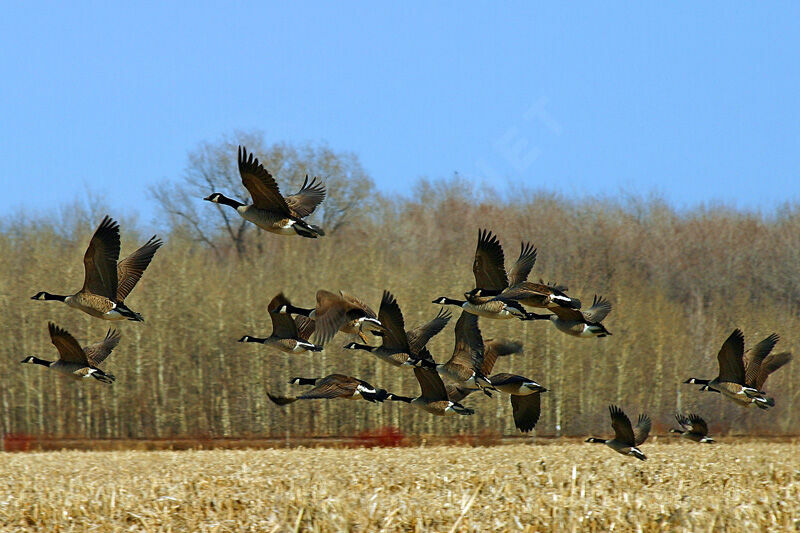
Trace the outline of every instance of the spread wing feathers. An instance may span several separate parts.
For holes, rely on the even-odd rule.
[[[280,192],[277,182],[269,172],[261,165],[259,161],[252,153],[248,154],[245,147],[239,145],[238,158],[238,166],[243,185],[251,195],[255,207],[288,216],[292,215],[289,207]]]
[[[409,345],[413,354],[417,354],[430,340],[444,329],[452,317],[452,313],[445,308],[441,308],[437,315],[430,321],[406,332]]]
[[[744,385],[745,381],[745,371],[743,362],[744,342],[744,335],[740,329],[735,329],[723,344],[718,354],[719,372],[719,380],[723,382],[729,382]]]
[[[548,286],[557,291],[564,293],[568,292],[568,286],[556,282],[550,281],[545,282],[541,277],[539,280],[540,284]]]
[[[455,345],[453,355],[447,364],[456,364],[468,368],[472,371],[478,371],[483,366],[484,356],[484,348],[481,333],[478,327],[478,316],[463,310],[455,326]]]
[[[274,403],[280,406],[288,405],[296,401],[297,398],[281,396],[274,395],[268,392],[267,393],[268,398]]]
[[[510,286],[513,286],[526,281],[535,263],[537,255],[537,250],[529,243],[522,243],[519,257],[508,274],[508,282]]]
[[[630,446],[635,446],[635,441],[634,432],[629,419],[625,413],[617,406],[611,405],[609,407],[612,423],[612,427],[615,433],[615,440]]]
[[[357,380],[349,378],[345,376],[335,374],[326,377],[319,381],[317,386],[298,396],[297,399],[330,399],[344,397],[352,397],[359,384]]]
[[[84,255],[85,278],[83,288],[94,294],[101,295],[114,301],[117,296],[118,279],[117,274],[117,262],[120,251],[119,224],[109,217],[105,216],[96,230]]]
[[[279,338],[286,339],[290,339],[297,338],[298,334],[298,330],[295,321],[290,314],[278,312],[281,307],[286,305],[290,305],[290,301],[285,297],[283,293],[278,293],[270,302],[268,306],[268,312],[272,321],[273,329],[272,335]]]
[[[342,299],[347,302],[351,305],[356,307],[361,310],[365,314],[359,316],[365,316],[369,318],[377,318],[376,314],[372,308],[362,300],[357,297],[344,292],[340,290],[339,293]]]
[[[353,302],[354,298],[350,297],[345,298],[342,294],[337,294],[324,290],[317,290],[316,297],[317,304],[314,317],[316,322],[315,337],[317,344],[322,345],[328,342],[347,321],[370,315],[365,310]]]
[[[294,316],[295,325],[297,329],[297,338],[304,341],[308,341],[315,330],[315,320],[301,315]]]
[[[384,290],[379,310],[378,319],[385,328],[382,338],[384,347],[406,353],[410,352],[409,342],[406,335],[402,312],[394,296],[388,291]]]
[[[679,420],[682,426],[693,433],[698,434],[705,436],[708,434],[708,430],[706,422],[703,418],[696,414],[689,414],[688,418],[683,417],[685,423]]]
[[[483,375],[488,376],[490,375],[498,357],[521,353],[523,346],[521,343],[504,339],[489,339],[484,344],[484,354],[483,363],[480,370]]]
[[[107,358],[120,341],[122,335],[115,329],[109,329],[106,336],[103,341],[86,347],[83,350],[90,364],[94,366],[97,366]]]
[[[285,197],[285,201],[289,208],[296,217],[305,217],[311,214],[315,209],[324,199],[326,195],[325,187],[314,178],[309,182],[307,174],[300,190],[296,194]]]
[[[771,352],[779,340],[779,335],[773,333],[750,349],[746,351],[744,355],[745,375],[745,383],[751,386],[756,382],[762,362]]]
[[[754,384],[756,389],[761,390],[768,376],[789,362],[793,358],[790,352],[782,352],[780,353],[771,354],[765,358],[763,362],[761,363],[759,373]]]
[[[437,371],[434,369],[419,367],[415,367],[414,370],[415,375],[420,385],[421,393],[421,398],[430,401],[439,401],[448,399],[447,391],[443,382]]]
[[[594,323],[602,322],[612,310],[612,305],[605,297],[594,295],[592,306],[583,313],[584,316],[587,322]]]
[[[142,246],[117,264],[117,269],[118,285],[116,293],[116,298],[118,302],[122,302],[132,290],[141,278],[144,272],[149,265],[156,251],[163,245],[163,241],[155,236],[153,236]]]
[[[87,356],[73,336],[64,329],[51,322],[49,322],[48,328],[52,343],[59,352],[59,359],[65,362],[76,363],[88,365],[89,363]]]
[[[446,390],[447,394],[449,400],[455,402],[460,402],[472,393],[476,391],[476,389],[468,389],[462,388],[457,385],[450,384],[446,386]]]
[[[497,237],[487,230],[479,230],[479,238],[476,250],[473,266],[473,271],[477,288],[501,291],[508,286],[508,281],[504,264],[504,253]]]
[[[637,424],[633,429],[633,432],[635,440],[635,445],[638,446],[645,442],[648,436],[651,429],[652,422],[649,416],[645,414],[640,414],[638,419]]]
[[[521,432],[529,432],[534,428],[539,419],[541,410],[541,395],[537,393],[523,396],[513,395],[510,397],[515,425]]]

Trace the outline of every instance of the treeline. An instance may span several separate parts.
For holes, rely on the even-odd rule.
[[[267,335],[271,329],[265,305],[280,290],[299,306],[312,306],[317,288],[351,291],[377,308],[384,288],[396,294],[408,326],[430,319],[439,309],[429,302],[440,295],[459,296],[474,284],[471,268],[478,228],[489,228],[501,237],[509,264],[515,258],[522,240],[534,242],[540,252],[532,276],[568,284],[570,294],[588,303],[596,292],[610,298],[615,308],[605,323],[614,336],[603,339],[576,339],[560,333],[547,322],[479,321],[485,339],[500,336],[523,341],[525,353],[498,361],[497,369],[532,377],[548,388],[537,435],[576,435],[608,431],[606,405],[618,402],[628,413],[649,412],[659,432],[667,428],[676,410],[697,412],[708,418],[713,432],[794,434],[800,431],[798,361],[777,372],[766,385],[778,404],[771,411],[745,410],[682,382],[688,377],[716,376],[716,352],[735,326],[744,330],[748,347],[774,331],[783,336],[777,349],[796,351],[800,294],[800,207],[790,206],[770,217],[723,208],[677,211],[658,200],[589,199],[577,202],[522,190],[500,195],[474,189],[457,179],[439,183],[420,182],[407,198],[373,196],[351,210],[335,231],[320,239],[289,238],[252,230],[238,244],[223,230],[206,229],[202,240],[189,225],[174,218],[161,233],[166,243],[127,302],[147,319],[144,324],[102,322],[60,304],[30,301],[35,291],[72,292],[83,282],[82,256],[92,232],[104,213],[67,209],[63,220],[3,220],[0,235],[1,374],[0,423],[5,433],[88,437],[110,437],[350,435],[391,424],[410,434],[515,433],[508,398],[474,394],[464,402],[477,410],[473,417],[436,418],[404,404],[333,401],[298,402],[282,409],[270,403],[264,392],[291,393],[290,376],[317,377],[336,372],[354,375],[394,392],[415,396],[419,389],[412,372],[390,367],[365,353],[340,349],[349,339],[339,334],[323,354],[288,356],[259,345],[236,343],[243,334]],[[31,353],[50,360],[56,353],[46,332],[49,319],[69,329],[81,343],[100,341],[109,326],[120,328],[123,340],[104,366],[118,377],[114,386],[73,382],[41,368],[19,365],[20,360]],[[150,237],[122,217],[123,256]],[[449,358],[453,345],[453,323],[430,344],[436,359]],[[217,207],[207,203],[190,207],[213,212]]]

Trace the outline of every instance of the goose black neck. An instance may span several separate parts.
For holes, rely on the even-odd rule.
[[[284,307],[286,308],[284,312],[290,314],[295,314],[304,316],[309,317],[313,309],[309,309],[305,308],[297,307],[291,304],[288,304]]]
[[[51,366],[52,362],[50,361],[44,360],[34,356],[30,356],[30,358],[23,362],[27,362],[31,364],[36,364],[48,367]]]
[[[68,296],[64,295],[58,295],[49,293],[44,291],[41,291],[31,298],[37,300],[56,301],[60,301],[64,302]]]
[[[266,340],[266,338],[262,338],[246,335],[239,340],[239,342],[264,343]]]
[[[227,197],[221,194],[216,202],[228,206],[235,208],[239,207],[244,206],[244,204],[233,199]]]
[[[673,429],[675,428],[671,429],[670,428],[670,433],[683,434],[684,434],[684,431],[679,429]]]
[[[350,350],[351,349],[358,350],[362,350],[366,351],[371,352],[375,349],[375,347],[368,345],[367,345],[354,342],[349,345]]]
[[[606,442],[606,440],[604,439],[592,437],[591,437],[587,439],[586,442],[591,443],[600,443],[605,444]]]
[[[316,382],[318,378],[308,378],[296,377],[298,378],[293,378],[291,382],[292,384],[301,385],[315,385]]]
[[[393,394],[389,394],[388,399],[392,401],[399,401],[407,403],[411,403],[413,399],[413,398],[397,395]]]
[[[694,384],[707,385],[709,384],[711,380],[706,379],[690,378],[688,380],[683,383],[690,384]]]
[[[448,305],[462,307],[466,302],[466,300],[460,300],[452,299],[447,297],[443,297],[433,303],[438,303],[442,305]]]

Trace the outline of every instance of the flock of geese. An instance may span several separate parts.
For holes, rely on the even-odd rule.
[[[509,395],[515,426],[524,433],[533,430],[540,416],[540,395],[548,390],[534,380],[514,373],[492,373],[498,358],[522,353],[522,344],[505,339],[483,338],[478,320],[548,320],[562,333],[580,338],[606,337],[612,333],[602,324],[613,308],[607,299],[595,296],[590,307],[584,309],[580,300],[567,295],[567,288],[556,283],[532,282],[527,279],[535,263],[538,251],[529,243],[522,243],[519,255],[510,270],[506,271],[504,251],[497,237],[488,230],[480,230],[473,265],[475,286],[458,299],[442,296],[432,301],[443,306],[430,321],[407,330],[399,303],[389,291],[384,291],[377,314],[363,300],[343,292],[317,290],[314,308],[297,307],[281,292],[267,305],[273,332],[267,337],[244,335],[238,342],[259,343],[288,354],[319,352],[340,332],[353,337],[345,349],[363,351],[394,367],[412,369],[421,389],[419,396],[405,396],[389,392],[358,378],[336,373],[320,378],[292,377],[289,384],[313,387],[294,397],[267,395],[279,407],[303,399],[361,399],[375,403],[390,401],[405,402],[434,415],[472,415],[474,410],[460,403],[475,391]],[[155,236],[120,262],[120,226],[106,215],[97,228],[84,255],[85,278],[82,288],[69,296],[40,291],[31,299],[62,302],[101,320],[144,322],[143,317],[124,303],[163,243]],[[269,232],[313,238],[326,235],[322,229],[303,220],[326,198],[325,186],[307,177],[298,193],[283,197],[274,178],[252,154],[239,147],[238,166],[242,182],[253,199],[249,206],[215,191],[203,200],[235,209],[242,218]],[[701,385],[701,390],[715,392],[739,405],[768,409],[776,404],[762,389],[768,376],[791,360],[789,352],[771,353],[780,337],[774,333],[745,352],[743,331],[735,329],[718,352],[719,375],[713,379],[690,378],[684,383]],[[55,362],[28,355],[21,363],[39,364],[78,380],[91,378],[110,384],[116,380],[112,374],[99,368],[122,339],[118,330],[110,329],[103,341],[83,348],[69,332],[51,322],[47,329],[59,356]],[[609,406],[614,438],[589,438],[587,442],[602,443],[622,454],[647,459],[639,448],[651,430],[651,418],[640,414],[635,427],[619,406]],[[447,326],[453,315],[444,305],[462,309],[454,327],[454,351],[446,362],[437,363],[426,344]],[[691,441],[712,443],[704,418],[693,414],[675,416],[680,429],[670,430]],[[369,344],[368,332],[380,343]],[[528,309],[547,311],[538,314]]]

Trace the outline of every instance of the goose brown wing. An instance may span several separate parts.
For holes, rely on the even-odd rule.
[[[103,341],[86,347],[83,350],[90,364],[94,366],[97,366],[103,362],[110,354],[120,341],[122,335],[115,329],[109,329],[106,336]]]
[[[762,390],[765,382],[769,375],[788,363],[793,358],[790,352],[782,352],[780,353],[771,354],[766,357],[760,366],[760,370],[755,382],[755,389]]]
[[[696,414],[690,414],[687,421],[688,425],[688,429],[694,433],[699,434],[704,436],[708,435],[708,428],[706,422],[703,418]]]
[[[324,199],[326,195],[325,187],[320,183],[317,182],[315,177],[310,183],[307,175],[301,188],[296,194],[288,196],[284,200],[294,216],[301,218],[305,217],[311,214],[315,209]]]
[[[449,400],[457,403],[461,401],[472,393],[476,391],[476,389],[468,389],[462,388],[457,385],[450,384],[446,386],[446,390],[447,394]]]
[[[575,309],[564,307],[559,306],[557,307],[547,308],[550,312],[558,316],[558,318],[564,321],[575,322],[585,322],[586,320],[584,314],[579,309]]]
[[[522,243],[520,254],[518,258],[508,274],[508,285],[513,286],[526,281],[535,263],[537,255],[537,250],[529,243]]]
[[[297,397],[299,399],[329,399],[352,396],[359,384],[357,380],[341,375],[334,374],[326,377],[319,381],[318,385]]]
[[[590,308],[583,312],[584,317],[587,322],[594,323],[602,322],[612,310],[612,304],[606,299],[604,297],[595,295],[593,298],[593,302]]]
[[[106,215],[96,230],[84,255],[84,262],[85,276],[83,290],[108,298],[114,302],[117,295],[118,280],[117,273],[117,262],[120,251],[120,244],[119,225]]]
[[[298,334],[296,323],[290,314],[278,312],[281,307],[291,305],[289,300],[285,297],[283,293],[278,293],[270,302],[268,306],[268,312],[272,322],[273,328],[272,335],[284,339],[293,339],[297,338]]]
[[[297,329],[298,334],[298,338],[304,341],[308,341],[315,330],[315,320],[301,315],[294,316],[295,325]]]
[[[612,427],[615,433],[615,440],[630,446],[635,446],[635,439],[634,432],[628,417],[618,406],[612,405],[609,407],[612,423]]]
[[[394,296],[388,291],[384,291],[379,310],[378,319],[385,328],[382,338],[384,347],[406,353],[410,352],[409,342],[406,335],[402,312]]]
[[[487,230],[479,230],[479,238],[476,250],[473,266],[473,271],[477,288],[501,291],[509,286],[504,264],[504,253],[497,237]]]
[[[248,154],[246,148],[239,146],[238,157],[238,166],[243,185],[247,189],[251,196],[255,207],[284,215],[290,216],[291,212],[285,200],[281,194],[277,183],[273,176],[269,173],[252,153]]]
[[[85,353],[71,334],[62,328],[51,322],[50,321],[48,328],[52,343],[58,351],[60,360],[66,362],[84,364],[88,366],[89,362]]]
[[[463,310],[455,326],[455,345],[453,355],[446,364],[449,366],[456,367],[461,374],[462,380],[468,380],[474,372],[480,370],[483,365],[484,357],[484,350],[482,337],[478,325],[478,316]]]
[[[692,431],[692,425],[691,421],[687,417],[680,413],[676,413],[675,417],[677,422],[683,430],[688,431]]]
[[[441,332],[448,323],[452,317],[452,313],[444,308],[441,308],[437,315],[430,321],[406,332],[409,345],[413,354],[417,354],[434,336]]]
[[[510,398],[515,425],[521,432],[529,432],[534,428],[540,417],[541,409],[541,395],[537,393],[522,396],[516,395],[511,395]]]
[[[744,337],[741,329],[735,329],[726,340],[718,353],[719,373],[719,380],[723,382],[735,383],[743,386],[745,382],[745,373],[743,361],[744,343]]]
[[[357,297],[343,291],[339,291],[341,298],[352,306],[357,308],[363,311],[363,314],[359,316],[365,316],[369,318],[377,318],[377,316],[373,309],[365,302]]]
[[[447,391],[443,382],[437,371],[434,369],[419,367],[414,367],[414,373],[420,385],[421,393],[421,398],[430,401],[439,401],[448,399]]]
[[[649,416],[645,414],[640,414],[638,419],[637,424],[633,429],[634,439],[635,445],[638,446],[645,442],[648,436],[652,426],[652,422]]]
[[[545,297],[553,294],[552,288],[538,283],[528,282],[520,282],[522,283],[512,285],[501,293],[497,298],[501,300],[517,300],[529,298],[536,296],[540,296]]]
[[[745,384],[749,386],[755,386],[761,365],[765,358],[770,354],[774,347],[780,339],[779,335],[773,333],[750,349],[746,351],[744,355],[745,377]]]
[[[523,345],[518,342],[511,341],[504,339],[491,339],[484,342],[484,353],[482,365],[480,369],[482,374],[486,376],[490,376],[498,356],[506,356],[522,352]]]
[[[353,305],[345,301],[343,297],[326,290],[318,290],[316,294],[316,299],[317,303],[314,318],[316,323],[315,328],[315,337],[317,344],[323,345],[329,341],[347,321],[348,317],[348,311],[355,309]]]
[[[117,271],[118,285],[116,293],[116,300],[121,303],[125,299],[141,278],[144,272],[149,265],[156,251],[164,244],[162,240],[154,236],[142,246],[117,264]]]

